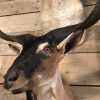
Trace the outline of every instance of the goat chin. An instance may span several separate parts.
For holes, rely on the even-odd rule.
[[[18,87],[20,88],[12,88],[8,90],[13,94],[19,94],[27,91],[28,90],[22,87]]]

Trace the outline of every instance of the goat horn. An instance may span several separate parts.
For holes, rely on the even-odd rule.
[[[58,46],[57,44],[57,49],[59,49],[65,45],[65,44],[69,42],[69,38],[71,38],[72,37],[74,33],[71,33],[68,37],[63,40]]]
[[[66,43],[70,41],[70,40],[73,36],[73,34],[79,35],[76,33],[83,34],[83,32],[79,32],[81,33],[77,32],[80,30],[80,31],[88,28],[95,24],[100,18],[100,0],[97,0],[97,1],[96,5],[93,10],[87,18],[81,23],[75,25],[75,27],[70,31],[72,31],[70,35],[63,40],[62,42],[57,45],[57,47],[58,49],[62,47],[63,45],[68,44]],[[65,27],[66,29],[69,27]]]
[[[19,43],[19,44],[23,45],[30,40],[33,40],[37,37],[30,34],[27,34],[14,36],[5,34],[5,33],[0,30],[0,38],[1,38],[8,41],[15,42]]]
[[[71,40],[75,40],[73,45],[76,45],[79,39],[81,39],[82,38],[82,34],[84,34],[83,32],[85,32],[83,30],[78,30],[78,31],[72,33],[67,37],[62,42],[57,45],[57,49],[61,49],[64,46],[65,47],[65,45],[72,41]],[[80,38],[81,37],[81,38]],[[76,39],[76,40],[75,39]]]
[[[97,0],[96,5],[88,17],[81,23],[80,23],[79,27],[74,31],[79,30],[83,30],[88,28],[95,24],[100,18],[100,0]]]

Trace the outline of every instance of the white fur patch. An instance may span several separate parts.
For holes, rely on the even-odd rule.
[[[37,47],[36,53],[37,53],[42,50],[44,49],[44,47],[48,46],[48,42],[43,43],[39,44],[38,49]]]

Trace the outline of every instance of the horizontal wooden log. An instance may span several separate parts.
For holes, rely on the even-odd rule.
[[[19,32],[28,31],[32,31],[41,30],[41,26],[39,18],[40,18],[40,13],[33,13],[29,14],[17,15],[12,16],[0,17],[0,29],[7,33]]]
[[[77,96],[78,100],[100,100],[100,87],[84,87],[80,86],[82,87],[71,87],[75,89],[74,90]]]
[[[35,12],[42,10],[41,9],[41,4],[42,4],[41,0],[8,0],[10,1],[0,2],[0,16],[6,16],[11,15],[9,16],[16,14],[27,13],[32,12],[30,13]]]
[[[66,57],[60,62],[59,67],[63,77],[67,80],[68,80],[69,83],[74,84],[78,84],[85,85],[83,84],[89,85],[87,84],[92,85],[100,85],[100,62],[99,64],[100,58],[100,54],[94,53],[86,53],[82,54],[83,53],[79,54],[66,54]]]

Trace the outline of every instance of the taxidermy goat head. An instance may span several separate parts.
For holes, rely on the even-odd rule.
[[[100,18],[100,0],[97,0],[96,6],[95,7],[89,16],[82,22],[78,24],[60,28],[53,30],[42,36],[34,36],[30,34],[19,35],[15,36],[8,35],[1,31],[0,32],[0,38],[1,38],[8,41],[15,42],[16,42],[22,45],[22,49],[20,54],[15,60],[12,65],[9,69],[4,77],[5,79],[4,85],[5,89],[12,91],[13,93],[17,93],[26,92],[29,97],[30,95],[30,100],[32,99],[31,95],[29,93],[34,90],[34,94],[33,95],[37,93],[37,92],[35,87],[38,83],[40,86],[41,82],[45,84],[44,80],[45,81],[52,78],[55,74],[58,68],[57,69],[58,64],[62,59],[64,56],[64,54],[68,52],[78,44],[81,39],[83,35],[84,30],[90,27],[96,23]],[[10,47],[19,53],[20,52],[19,48],[15,46],[10,44]],[[41,100],[43,100],[42,98]]]

